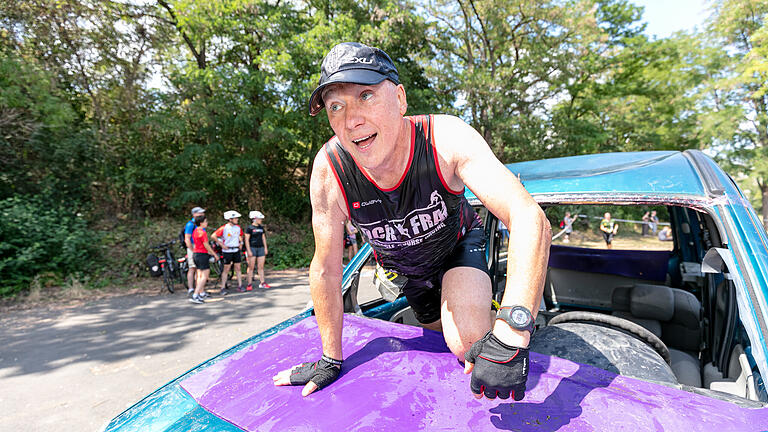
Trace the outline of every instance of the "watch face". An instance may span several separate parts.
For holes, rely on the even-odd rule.
[[[528,322],[528,315],[525,311],[518,309],[516,309],[511,312],[510,316],[512,321],[516,324],[522,326],[526,325]]]

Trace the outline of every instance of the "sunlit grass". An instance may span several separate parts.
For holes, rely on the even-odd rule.
[[[657,235],[651,234],[645,236],[641,236],[640,232],[631,227],[626,224],[621,224],[612,242],[614,250],[672,250],[673,246],[673,242],[669,241],[659,241]],[[590,230],[579,231],[575,230],[571,234],[569,243],[564,243],[564,236],[559,237],[553,241],[552,245],[563,245],[575,247],[580,247],[600,249],[605,249],[606,245],[601,233]],[[553,234],[560,233],[560,228],[552,226]]]

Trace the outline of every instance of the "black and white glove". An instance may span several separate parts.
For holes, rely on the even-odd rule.
[[[302,385],[311,381],[317,385],[318,389],[322,389],[336,380],[340,372],[342,361],[333,359],[323,354],[320,360],[313,362],[305,362],[291,370],[290,381],[291,385]]]
[[[465,355],[465,360],[474,364],[470,382],[470,387],[473,394],[478,395],[482,393],[489,399],[493,399],[497,396],[502,399],[507,399],[511,396],[516,401],[522,400],[525,394],[529,365],[529,349],[510,346],[503,343],[489,331],[485,336],[473,344],[469,351]]]

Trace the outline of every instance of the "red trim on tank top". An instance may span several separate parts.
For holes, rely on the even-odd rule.
[[[434,131],[434,117],[430,114],[430,126],[431,144],[436,170],[439,178],[442,184],[447,191],[455,195],[463,195],[465,191],[455,191],[450,188],[444,178],[441,171],[440,167],[436,148],[435,144]]]
[[[324,152],[328,161],[329,165],[338,184],[342,192],[345,202],[345,203],[351,218],[351,212],[349,209],[349,205],[345,191],[342,183],[338,174],[335,169],[328,153],[324,148]],[[339,166],[343,169],[343,165],[339,162]],[[337,159],[340,157],[336,154],[334,155]],[[332,150],[336,153],[335,148]],[[327,143],[324,145],[326,146],[329,144]]]
[[[413,159],[414,154],[415,138],[415,125],[411,119],[407,119],[411,122],[411,142],[409,159],[405,169],[401,177],[398,182],[394,187],[386,189],[381,187],[368,175],[364,169],[363,170],[352,156],[352,158],[355,164],[358,168],[360,172],[364,175],[369,182],[378,189],[384,192],[390,192],[396,190],[402,183],[406,176],[410,170]]]

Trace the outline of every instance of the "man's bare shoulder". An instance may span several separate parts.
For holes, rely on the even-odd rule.
[[[480,134],[470,125],[460,118],[452,115],[442,114],[438,115],[434,115],[434,128],[435,146],[440,155],[449,160],[453,159],[452,155],[459,154],[472,154],[474,149],[478,146],[487,148],[487,144]]]
[[[314,158],[312,170],[311,175],[311,179],[320,178],[324,178],[330,176],[332,176],[332,172],[330,164],[326,155],[326,148],[324,144],[316,154]]]
[[[323,146],[317,153],[314,159],[312,171],[310,178],[310,199],[312,204],[313,212],[316,214],[318,210],[325,211],[332,207],[336,207],[344,214],[346,214],[344,198],[332,167],[328,159],[325,146]]]

